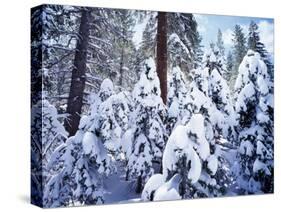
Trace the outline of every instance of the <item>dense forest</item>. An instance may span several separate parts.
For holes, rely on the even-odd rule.
[[[45,207],[50,207],[179,199],[186,199],[268,193],[273,193],[274,119],[274,73],[273,58],[260,38],[259,25],[254,21],[250,21],[247,34],[239,24],[233,26],[231,49],[225,46],[222,31],[218,28],[216,39],[207,46],[203,46],[198,24],[194,14],[82,7],[54,5],[44,5],[32,9],[31,14],[31,106],[31,198],[33,203]],[[141,40],[137,45],[133,38],[137,32],[141,34]],[[144,26],[141,32],[140,25]]]

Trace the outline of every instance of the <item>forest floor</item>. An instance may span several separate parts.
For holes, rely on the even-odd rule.
[[[114,165],[115,168],[116,166],[116,172],[114,173],[104,180],[104,184],[105,194],[104,193],[105,204],[127,203],[132,202],[139,202],[141,201],[140,196],[141,198],[141,194],[137,194],[135,191],[135,182],[133,181],[126,181],[125,176],[125,166],[123,162],[117,161],[116,161]],[[228,152],[228,157],[226,158],[227,162],[225,165],[230,169],[232,167],[230,167],[236,156],[235,151],[236,153],[235,149],[224,147],[223,150],[224,152]],[[235,183],[231,185],[229,191],[225,196],[233,196],[238,192],[236,183]]]
[[[125,180],[124,170],[124,166],[121,162],[116,162],[116,165],[117,169],[116,173],[112,174],[110,178],[105,179],[104,183],[106,192],[104,196],[105,202],[105,204],[126,203],[131,202],[137,202],[141,201],[140,198],[141,194],[136,194],[135,189],[134,182]]]

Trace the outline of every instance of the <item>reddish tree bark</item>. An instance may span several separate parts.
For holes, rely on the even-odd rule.
[[[165,105],[167,101],[167,16],[166,12],[158,12],[158,16],[157,35],[157,59],[156,57],[157,63],[157,74],[159,78],[160,81],[161,97]]]

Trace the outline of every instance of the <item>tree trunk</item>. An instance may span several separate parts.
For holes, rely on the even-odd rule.
[[[76,50],[74,60],[74,67],[72,71],[71,85],[69,94],[67,108],[68,118],[65,122],[65,127],[69,134],[71,136],[75,134],[78,128],[80,120],[80,116],[82,111],[83,101],[83,96],[85,85],[86,78],[85,74],[86,70],[87,52],[87,48],[89,40],[89,26],[88,24],[90,13],[87,9],[82,9],[81,20],[79,30],[79,34],[80,36],[77,42]]]
[[[141,171],[141,172],[137,179],[136,193],[141,193],[143,188],[142,183],[143,171]]]
[[[179,164],[179,173],[181,177],[181,181],[179,187],[179,193],[183,200],[187,195],[188,197],[188,180],[187,173],[190,171],[191,163],[190,161],[187,161],[187,157],[185,154],[184,156],[180,158]]]
[[[142,175],[139,175],[137,179],[136,192],[137,194],[138,192],[138,194],[142,192]]]
[[[124,62],[124,53],[126,42],[125,38],[122,38],[121,45],[122,45],[121,48],[122,48],[121,50],[120,65],[120,70],[119,68],[120,72],[119,84],[122,88],[123,80],[123,74],[124,68],[123,70]],[[123,26],[122,34],[125,35],[125,29]],[[123,15],[122,17],[122,23],[124,23],[124,19],[125,19]]]
[[[121,54],[120,65],[120,72],[119,85],[122,86],[123,82],[123,74],[124,68],[123,70],[124,56],[124,46],[122,46]]]
[[[159,78],[160,81],[161,97],[165,105],[167,101],[167,16],[166,12],[158,12],[158,16],[157,35],[157,74]]]
[[[126,174],[125,181],[128,181],[129,179],[129,169],[127,169]]]

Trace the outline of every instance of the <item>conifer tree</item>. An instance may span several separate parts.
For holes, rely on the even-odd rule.
[[[32,115],[31,120],[31,169],[32,175],[31,179],[32,193],[33,198],[38,201],[37,204],[42,204],[42,200],[43,194],[41,193],[44,189],[45,185],[47,184],[55,170],[54,167],[50,166],[49,165],[53,152],[56,148],[64,143],[67,138],[68,134],[61,123],[59,122],[56,108],[45,99],[37,102],[37,104],[33,105],[31,112]]]
[[[225,49],[223,39],[222,33],[220,29],[218,29],[217,38],[216,45],[218,49],[221,56],[224,57],[225,55]]]
[[[130,178],[137,178],[137,183],[136,192],[140,193],[145,183],[154,172],[152,165],[153,161],[157,161],[160,164],[162,153],[166,138],[166,132],[164,124],[164,119],[166,115],[166,110],[164,104],[160,95],[161,93],[159,80],[156,71],[154,59],[150,58],[143,63],[143,71],[140,80],[135,86],[133,93],[134,107],[132,117],[133,122],[132,125],[132,131],[131,141],[132,145],[128,163],[128,170]]]
[[[81,118],[78,130],[75,135],[71,137],[63,144],[56,149],[52,156],[52,160],[50,162],[50,166],[57,168],[57,172],[50,180],[46,186],[44,192],[44,205],[47,207],[54,207],[81,204],[99,204],[104,202],[103,195],[104,188],[103,190],[102,178],[108,175],[110,171],[109,160],[106,150],[98,136],[97,130],[94,125],[90,125],[90,117],[85,116]]]
[[[265,47],[264,43],[261,42],[259,32],[259,28],[257,24],[253,21],[252,20],[249,26],[248,43],[248,49],[250,49],[259,53],[263,61],[264,61],[266,65],[271,78],[272,80],[274,75],[273,70],[273,65],[269,58],[269,54]]]
[[[273,95],[270,89],[272,85],[266,65],[262,60],[259,53],[249,50],[247,54],[244,58],[239,68],[239,74],[235,86],[235,90],[237,94],[235,107],[237,112],[239,125],[238,126],[239,135],[238,139],[240,144],[238,154],[237,171],[237,181],[241,189],[241,193],[255,193],[260,192],[269,193],[273,192],[273,146],[274,148],[273,139]]]
[[[228,74],[226,74],[225,78],[228,83],[229,87],[232,88],[231,78],[234,71],[234,60],[232,51],[229,51],[227,55],[226,62],[226,67],[228,71]],[[234,88],[234,85],[233,86]]]
[[[229,88],[226,81],[222,75],[230,72],[226,69],[226,65],[224,60],[220,54],[218,49],[215,46],[214,49],[206,53],[203,61],[203,65],[207,68],[210,75],[208,79],[208,94],[216,108],[222,114],[223,118],[224,125],[218,128],[217,126],[218,134],[221,135],[230,142],[235,142],[236,138],[236,133],[235,128],[236,124],[234,108],[233,106]]]
[[[234,139],[233,124],[233,108],[229,98],[228,89],[227,85],[220,73],[224,67],[220,59],[220,55],[214,46],[214,51],[210,50],[210,52],[205,54],[203,62],[205,67],[201,69],[196,69],[191,72],[193,80],[190,84],[190,88],[186,100],[185,117],[181,123],[172,132],[164,151],[163,162],[163,172],[167,181],[177,172],[181,177],[180,189],[180,194],[183,198],[192,197],[220,196],[226,193],[233,182],[229,169],[229,165],[224,157],[221,146],[223,142],[230,142],[226,139]],[[231,121],[228,117],[232,117]]]
[[[167,131],[168,135],[170,135],[172,131],[177,125],[182,123],[182,120],[184,123],[184,119],[189,112],[187,108],[188,106],[187,101],[188,93],[181,69],[177,66],[178,67],[173,67],[172,72],[172,78],[170,82],[169,83],[168,102],[167,107],[168,105],[168,114],[167,127]]]
[[[246,43],[246,37],[241,26],[239,25],[235,25],[233,33],[233,51],[235,66],[234,64],[234,69],[237,70],[238,70],[239,66],[243,59],[244,55],[245,55],[247,50]],[[234,75],[237,76],[237,75],[238,74]]]
[[[96,204],[103,203],[103,188],[102,179],[112,172],[113,170],[109,156],[109,152],[114,156],[120,147],[120,143],[121,129],[113,113],[114,102],[109,100],[115,95],[113,85],[111,80],[105,79],[101,85],[100,91],[95,95],[93,95],[93,101],[90,108],[91,112],[89,116],[85,116],[80,120],[79,129],[74,136],[70,137],[65,144],[59,146],[53,155],[51,166],[55,166],[60,165],[57,168],[57,172],[47,185],[46,188],[44,200],[46,205],[53,207],[60,205],[74,204],[78,202],[81,204]],[[122,111],[119,110],[121,117],[124,118],[122,115]],[[53,194],[50,196],[47,194]]]

